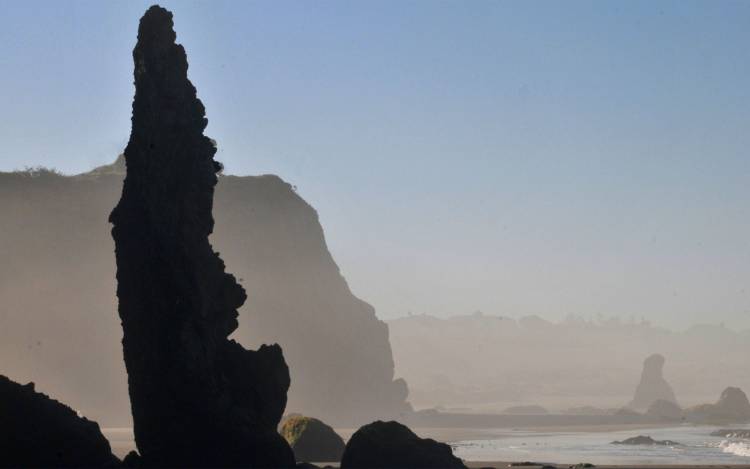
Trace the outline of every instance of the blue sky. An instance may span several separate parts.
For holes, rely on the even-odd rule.
[[[207,108],[208,134],[219,142],[218,158],[232,174],[276,173],[291,183],[319,212],[332,252],[355,293],[373,304],[384,319],[412,312],[445,315],[475,311],[512,316],[536,314],[556,320],[568,314],[633,316],[677,328],[698,322],[723,322],[735,328],[750,328],[750,86],[750,27],[750,2],[600,2],[375,1],[349,2],[163,2],[174,14],[178,40],[187,48],[191,78]],[[45,164],[73,174],[113,160],[128,141],[132,90],[132,54],[139,18],[150,3],[137,1],[0,2],[1,171]]]

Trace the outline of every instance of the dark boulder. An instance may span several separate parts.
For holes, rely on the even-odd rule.
[[[4,376],[0,376],[0,467],[119,467],[119,461],[111,452],[110,444],[102,434],[97,423],[80,416],[71,408],[41,393],[36,393],[33,382],[23,385],[14,382]]]
[[[345,446],[344,440],[330,426],[315,418],[298,415],[292,415],[283,420],[280,433],[290,445],[297,461],[316,462],[340,462]]]
[[[655,440],[649,436],[638,435],[640,436],[628,438],[624,440],[620,441],[613,441],[612,444],[619,445],[634,445],[657,446],[680,446],[680,443],[670,440]]]
[[[467,468],[460,459],[454,456],[449,445],[430,439],[422,439],[415,434],[407,427],[395,421],[386,422],[377,421],[362,427],[354,433],[348,442],[340,465],[341,469],[360,468],[380,469],[385,468],[397,469],[440,468]]]
[[[676,398],[672,389],[668,382],[663,378],[663,369],[665,362],[665,358],[659,354],[653,354],[645,359],[640,381],[636,389],[634,397],[628,406],[636,410],[642,411],[646,409],[657,400],[663,400],[676,403]]]
[[[120,200],[110,217],[116,250],[119,309],[123,330],[123,348],[128,380],[136,442],[143,466],[220,467],[293,467],[293,452],[276,430],[286,404],[286,394],[290,384],[289,372],[279,346],[263,346],[257,351],[249,351],[227,337],[238,327],[238,310],[247,296],[208,241],[214,226],[212,211],[214,190],[221,165],[214,160],[215,143],[203,134],[207,121],[204,108],[187,76],[188,64],[183,46],[176,44],[171,12],[153,5],[140,20],[137,44],[133,52],[135,85],[131,135],[124,153],[127,171]]]

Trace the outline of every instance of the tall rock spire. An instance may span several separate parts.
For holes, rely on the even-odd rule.
[[[645,410],[655,402],[661,400],[676,403],[676,397],[670,385],[663,377],[663,369],[665,362],[665,358],[659,354],[653,354],[646,358],[644,361],[641,379],[636,389],[634,397],[629,406],[636,410]]]
[[[110,217],[116,248],[119,312],[124,333],[123,346],[137,446],[146,466],[194,466],[293,467],[293,453],[276,429],[286,404],[286,395],[291,379],[279,345],[263,346],[257,351],[249,351],[227,337],[237,328],[237,311],[247,297],[233,276],[225,272],[224,263],[207,240],[213,229],[212,204],[220,164],[213,159],[216,150],[211,140],[202,134],[207,124],[204,107],[187,77],[188,64],[183,46],[176,44],[171,12],[154,5],[141,18],[136,46],[133,52],[135,85],[131,137],[124,152],[127,168],[121,199]]]

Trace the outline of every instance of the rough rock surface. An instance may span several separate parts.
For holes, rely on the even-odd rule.
[[[660,399],[653,402],[646,411],[647,416],[665,420],[680,420],[683,416],[683,411],[676,403]]]
[[[665,359],[661,354],[653,354],[644,361],[643,369],[640,381],[636,389],[634,398],[628,406],[636,410],[645,410],[657,400],[663,400],[676,403],[676,398],[672,389],[668,382],[663,378],[663,370]]]
[[[449,445],[430,439],[422,439],[405,426],[395,421],[386,422],[377,421],[362,427],[355,432],[347,443],[341,463],[341,469],[360,468],[389,468],[393,469],[438,468],[466,468],[461,459],[454,456]]]
[[[745,393],[740,389],[736,387],[728,387],[722,393],[718,401],[714,404],[705,404],[692,407],[685,411],[686,419],[692,422],[701,423],[742,422],[750,420],[750,403]]]
[[[133,417],[135,439],[144,465],[196,467],[200,466],[291,467],[294,463],[292,451],[276,430],[285,405],[290,376],[279,346],[265,346],[250,352],[228,337],[237,327],[238,310],[247,296],[207,241],[215,223],[212,217],[213,196],[220,164],[214,161],[215,144],[202,133],[207,124],[205,110],[187,76],[188,65],[184,49],[175,42],[171,12],[154,5],[141,18],[136,46],[133,52],[135,85],[131,136],[124,153],[127,169],[121,199],[110,217],[116,250],[119,309],[124,334],[123,345]]]
[[[23,385],[14,382],[4,376],[0,376],[0,467],[116,467],[120,463],[111,451],[110,444],[102,434],[97,423],[78,416],[71,408],[43,394],[35,392],[34,383]]]
[[[344,440],[330,426],[315,418],[298,415],[291,415],[282,422],[280,433],[287,441],[294,452],[297,461],[312,462],[340,462],[345,446]]]

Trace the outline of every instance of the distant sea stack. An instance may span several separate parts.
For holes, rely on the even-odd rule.
[[[727,387],[721,394],[718,401],[713,404],[704,404],[695,406],[685,410],[687,420],[696,423],[742,423],[750,421],[750,400],[749,402],[747,396],[740,388],[734,387]]]
[[[184,49],[175,42],[171,12],[154,5],[140,20],[137,45],[133,51],[135,86],[131,136],[124,153],[127,169],[121,198],[110,217],[116,250],[119,309],[124,334],[122,343],[127,371],[136,443],[144,465],[166,467],[293,467],[293,452],[276,430],[286,404],[286,394],[290,383],[289,372],[279,345],[266,346],[251,352],[227,337],[238,328],[238,309],[246,299],[245,291],[226,270],[223,262],[207,240],[214,227],[212,212],[214,188],[221,165],[214,161],[215,145],[203,132],[207,124],[205,110],[187,76],[188,65]]]
[[[663,369],[665,362],[665,358],[659,354],[653,354],[644,361],[643,369],[640,381],[636,389],[634,397],[628,407],[641,411],[646,410],[655,402],[659,400],[671,402],[676,404],[677,400],[671,387],[667,381],[663,378]]]

